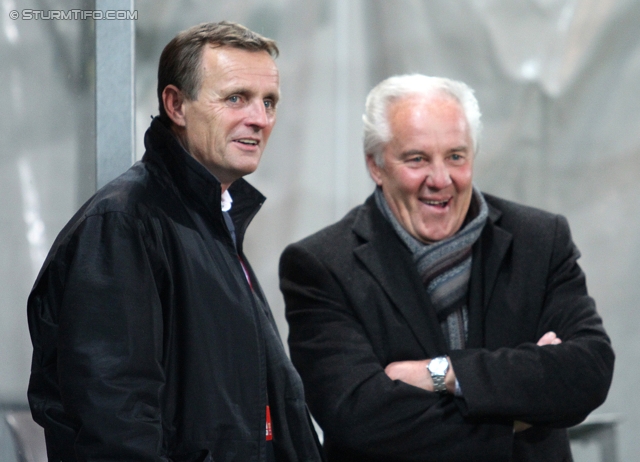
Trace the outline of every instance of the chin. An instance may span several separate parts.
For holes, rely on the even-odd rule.
[[[456,233],[445,230],[440,230],[438,231],[433,231],[424,233],[420,236],[420,240],[426,243],[435,243],[441,241],[450,237]]]
[[[237,177],[240,178],[249,175],[253,173],[257,170],[257,165],[253,166],[246,166],[237,170]]]
[[[258,162],[257,162],[254,164],[246,166],[245,171],[245,175],[247,175],[253,173],[257,170],[258,166]]]
[[[256,156],[258,157],[253,157],[248,159],[240,165],[240,169],[245,171],[249,173],[253,173],[258,167],[261,159],[261,156]]]

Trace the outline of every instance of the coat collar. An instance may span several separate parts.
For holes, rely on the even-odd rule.
[[[221,210],[221,185],[217,178],[187,152],[161,120],[155,117],[145,135],[145,141],[146,153],[141,161],[160,168],[162,172],[161,176],[169,179],[172,186],[178,190],[180,195],[187,197],[208,215],[213,221],[215,226],[228,234]],[[230,184],[229,191],[233,199],[233,206],[230,213],[235,225],[238,245],[241,252],[244,234],[248,225],[265,201],[265,197],[256,189],[242,178]]]
[[[428,357],[446,353],[448,348],[434,310],[427,296],[410,253],[391,226],[379,210],[372,194],[358,212],[354,221],[353,232],[361,238],[361,244],[354,249],[355,255],[365,266],[387,294],[395,306],[403,315]],[[501,211],[489,204],[489,215],[483,231],[473,248],[473,260],[469,291],[469,309],[470,323],[468,347],[481,347],[483,343],[483,321],[490,297],[496,282],[499,269],[511,243],[512,235],[499,226]],[[426,333],[436,333],[436,335],[424,335]]]
[[[484,346],[484,321],[491,297],[498,278],[499,271],[512,242],[512,234],[500,226],[500,220],[503,213],[488,201],[489,215],[481,236],[473,247],[471,276],[469,284],[469,296],[468,300],[469,314],[469,336],[467,348],[480,348]]]
[[[436,314],[429,301],[408,248],[404,244],[390,224],[382,214],[375,203],[375,199],[372,194],[359,211],[355,219],[353,230],[362,240],[362,244],[354,249],[355,256],[361,261],[387,294],[396,308],[404,317],[427,356],[446,353],[447,345],[439,325]],[[425,332],[437,334],[425,336]]]

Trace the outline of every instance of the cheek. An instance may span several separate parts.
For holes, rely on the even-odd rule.
[[[199,150],[203,150],[207,144],[207,138],[206,134],[202,129],[202,127],[198,126],[191,125],[187,132],[188,142],[191,147]]]
[[[468,168],[461,169],[454,172],[451,177],[457,188],[461,192],[471,188],[472,182],[472,167],[466,167]]]
[[[397,188],[409,194],[418,194],[423,183],[425,178],[425,176],[420,170],[416,169],[403,169],[396,173],[398,174],[395,177],[395,181]]]

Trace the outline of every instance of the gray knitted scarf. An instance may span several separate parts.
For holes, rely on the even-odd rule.
[[[404,243],[411,251],[429,298],[436,311],[442,330],[451,350],[464,348],[468,337],[468,313],[467,300],[468,284],[471,272],[472,254],[472,247],[481,234],[488,215],[488,207],[481,193],[474,187],[472,200],[467,217],[460,230],[454,235],[446,239],[430,244],[424,244],[409,234],[394,216],[380,188],[376,188],[375,195],[376,204]]]

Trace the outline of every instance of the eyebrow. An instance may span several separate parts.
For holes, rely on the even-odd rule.
[[[277,93],[270,93],[266,95],[266,97],[272,99],[276,104],[280,99],[280,94],[279,92]]]
[[[408,157],[414,155],[427,155],[427,152],[422,150],[416,149],[409,149],[411,150],[404,151],[400,154],[404,157]],[[470,148],[466,145],[461,145],[448,150],[448,152],[468,152]]]

